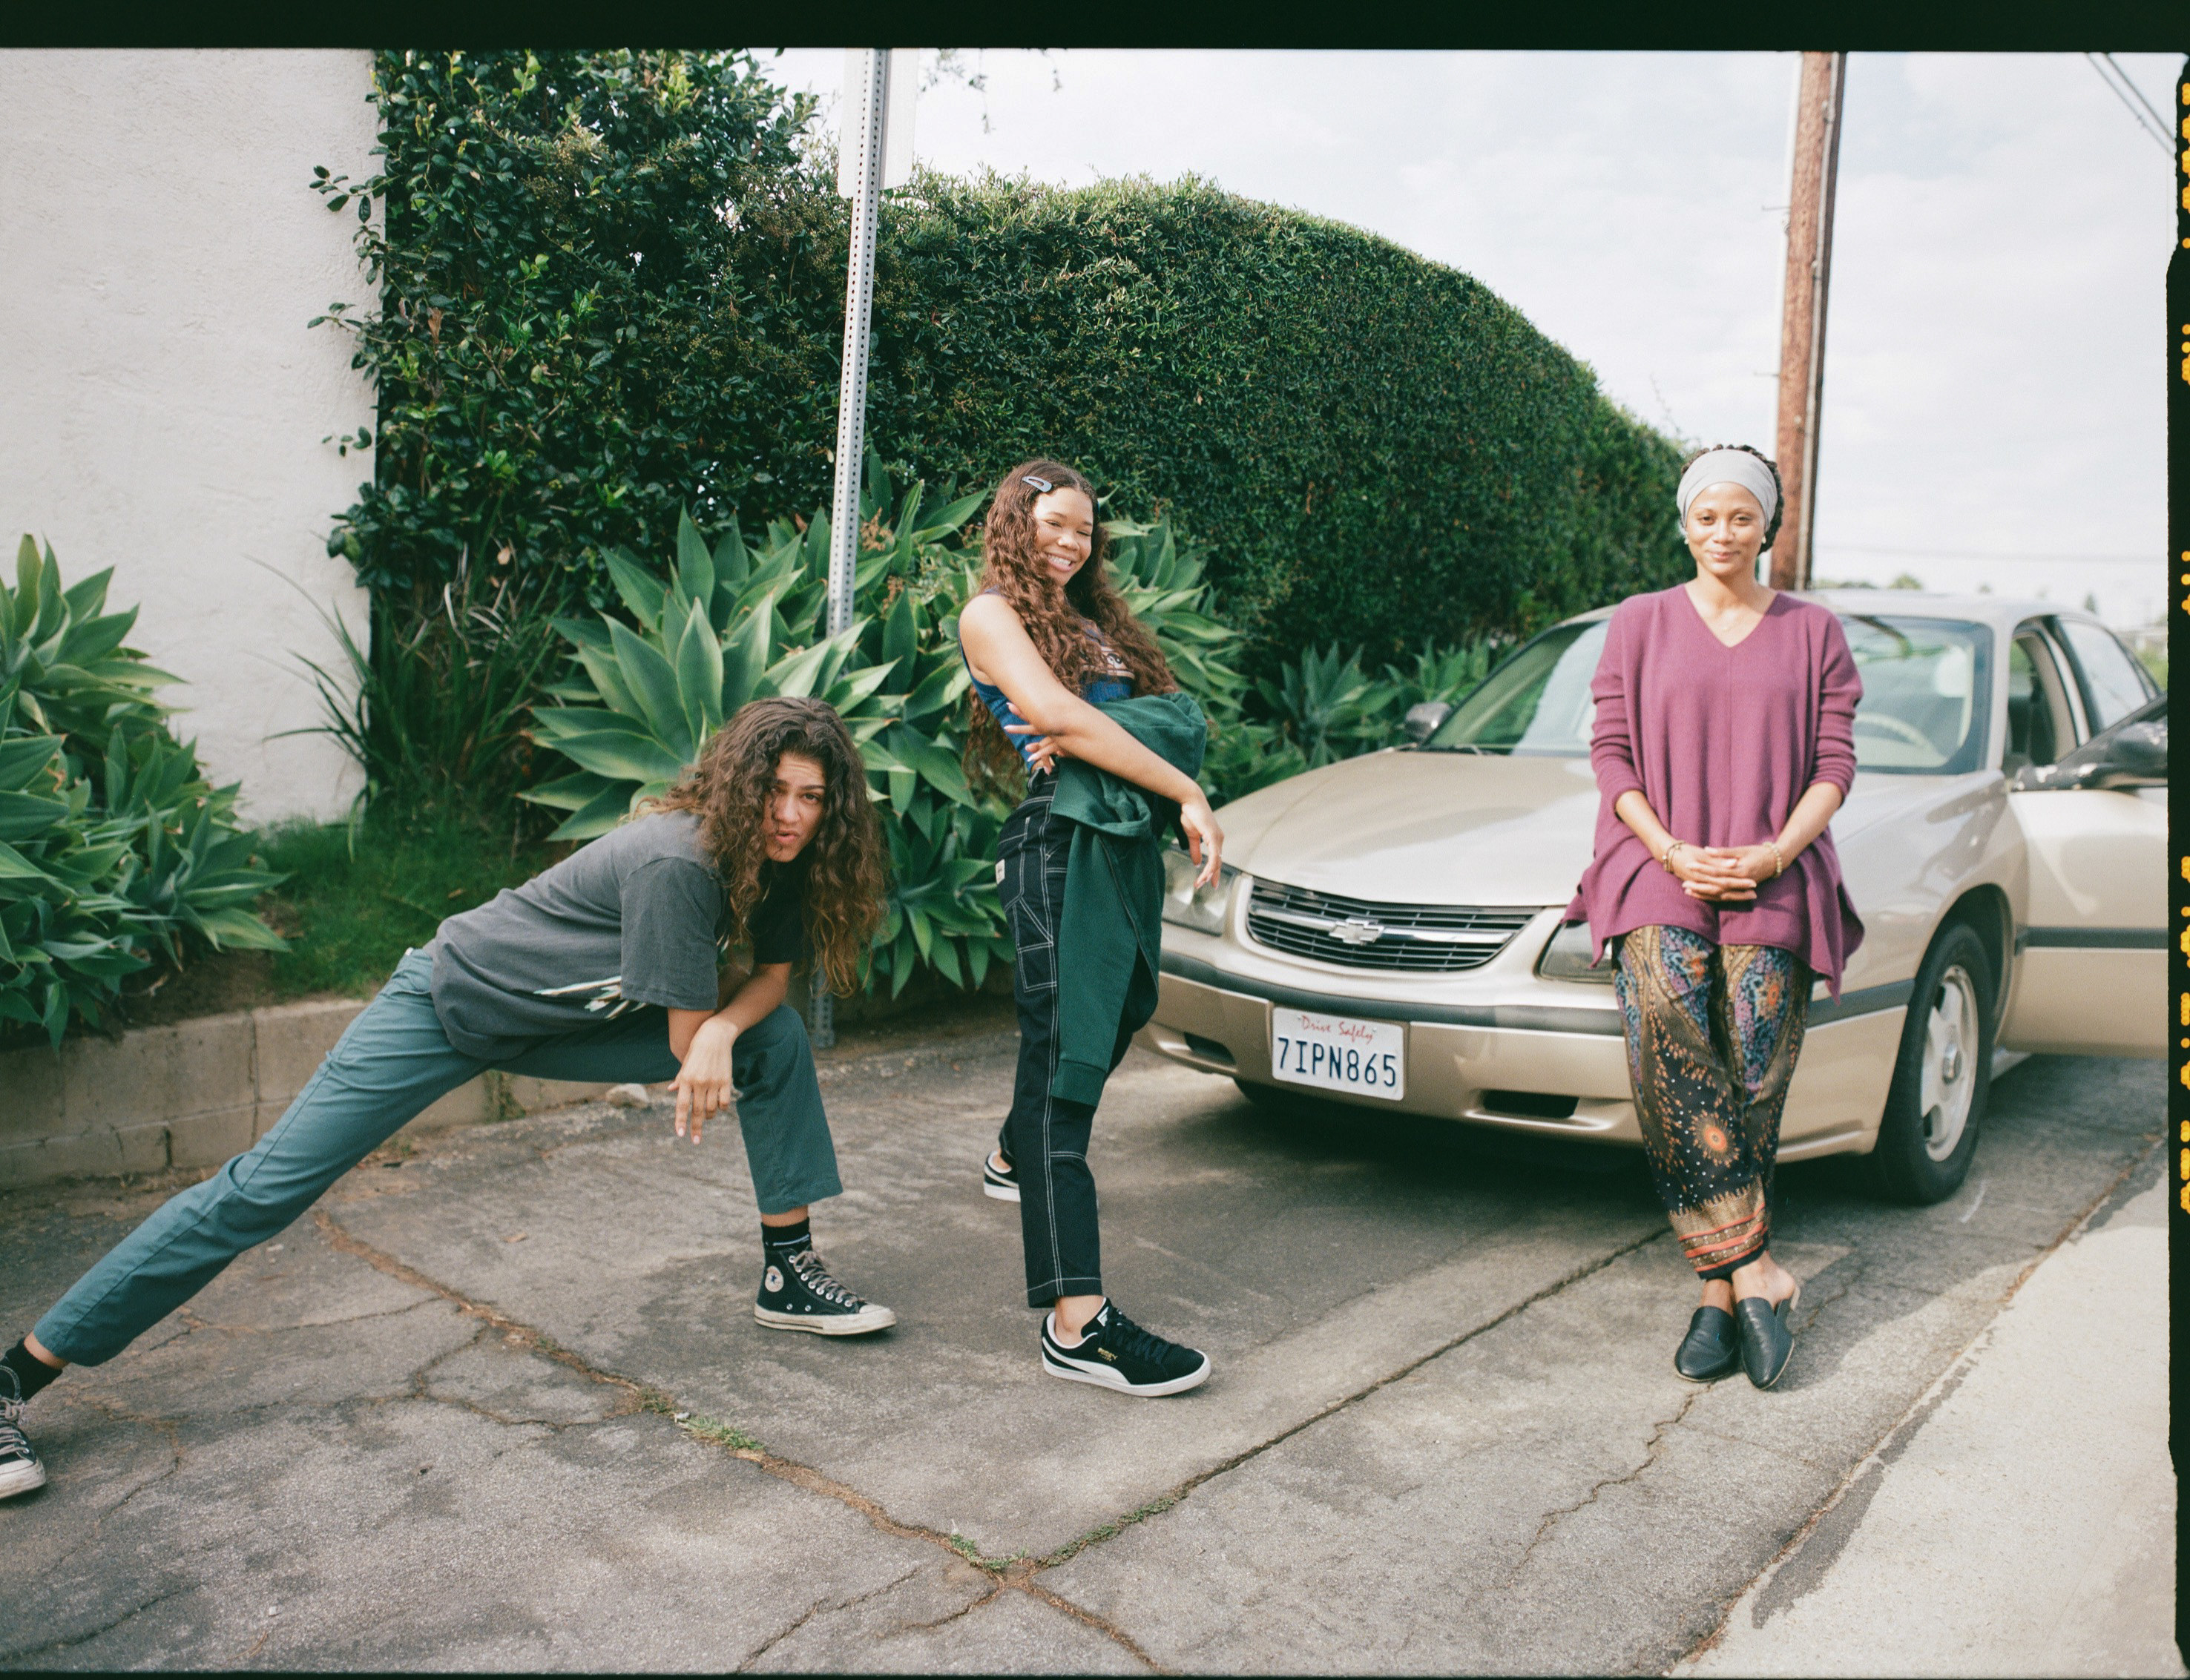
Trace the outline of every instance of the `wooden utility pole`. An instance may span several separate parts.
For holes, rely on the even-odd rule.
[[[1776,451],[1784,496],[1781,528],[1772,552],[1769,581],[1775,589],[1805,589],[1811,582],[1816,475],[1834,202],[1847,54],[1840,53],[1804,52],[1799,86],[1787,234]]]

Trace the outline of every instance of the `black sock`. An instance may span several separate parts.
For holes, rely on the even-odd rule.
[[[12,1380],[15,1390],[14,1397],[18,1402],[26,1401],[60,1374],[60,1371],[39,1360],[28,1350],[26,1340],[20,1341],[3,1355],[0,1355],[0,1367]]]
[[[763,1225],[763,1253],[771,1258],[782,1258],[811,1247],[810,1219],[802,1219],[794,1225]]]

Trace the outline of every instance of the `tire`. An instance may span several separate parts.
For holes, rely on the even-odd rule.
[[[1935,939],[1916,976],[1880,1132],[1868,1163],[1873,1186],[1885,1198],[1910,1206],[1943,1202],[1962,1186],[1974,1157],[1988,1101],[1994,1044],[1994,981],[1992,959],[1982,938],[1966,925],[1953,923]]]

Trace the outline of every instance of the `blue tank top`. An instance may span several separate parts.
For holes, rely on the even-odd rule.
[[[975,677],[961,645],[961,652],[973,689],[1018,752],[1030,770],[1034,769],[1031,751],[1032,735],[1011,735],[1009,727],[1024,726],[1025,721],[1001,689]],[[1131,672],[1092,623],[1081,619],[1087,634],[1103,648],[1111,674],[1092,679],[1082,687],[1081,697],[1091,704],[1100,704],[1132,698]],[[982,593],[998,592],[990,589]]]

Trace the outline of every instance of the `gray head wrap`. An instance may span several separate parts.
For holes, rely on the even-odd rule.
[[[1677,504],[1682,525],[1691,502],[1706,488],[1715,484],[1733,484],[1750,492],[1757,501],[1768,529],[1779,501],[1772,472],[1762,460],[1743,450],[1719,449],[1703,454],[1683,473],[1677,491]]]

